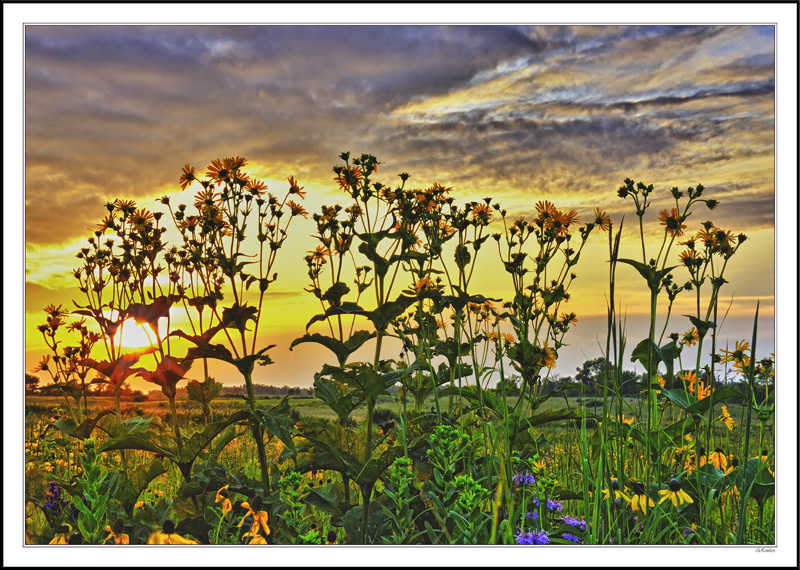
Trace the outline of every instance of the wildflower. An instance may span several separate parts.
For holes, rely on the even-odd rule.
[[[673,237],[677,237],[681,236],[686,225],[682,223],[684,219],[678,212],[677,208],[672,208],[670,212],[665,209],[660,212],[659,217],[660,223],[665,226],[665,230]]]
[[[545,545],[550,543],[549,536],[546,531],[536,531],[538,530],[524,531],[519,528],[515,537],[517,545]]]
[[[546,508],[552,512],[559,512],[563,510],[563,504],[556,500],[551,499],[547,497],[546,504]]]
[[[595,219],[594,223],[603,231],[610,231],[611,226],[611,222],[609,217],[606,212],[602,211],[599,207],[594,208]]]
[[[682,335],[681,341],[684,345],[688,346],[692,346],[696,344],[699,340],[699,336],[697,331],[694,326]]]
[[[586,531],[587,525],[585,519],[577,519],[569,516],[565,516],[560,519],[562,522],[582,531]]]
[[[691,394],[697,397],[699,401],[711,395],[711,387],[706,387],[702,381],[698,381],[694,372],[692,371],[685,371],[678,374],[687,385],[687,391]]]
[[[130,544],[130,540],[129,535],[124,533],[124,523],[123,519],[118,517],[111,526],[107,525],[103,530],[109,533],[109,534],[104,541],[104,543],[113,538],[116,545],[126,545]]]
[[[216,496],[215,503],[223,502],[222,508],[223,516],[227,515],[228,513],[232,511],[232,505],[229,496],[228,487],[229,489],[229,484],[227,484],[218,490]]]
[[[693,501],[689,495],[682,489],[680,483],[677,479],[674,478],[669,481],[669,488],[664,490],[659,490],[659,495],[664,495],[659,502],[660,504],[670,499],[674,506],[677,507],[685,502],[688,503],[693,503]]]
[[[199,542],[195,540],[182,537],[181,535],[175,532],[175,523],[168,518],[164,523],[161,531],[156,530],[149,535],[146,541],[146,544],[151,545],[186,545],[199,544]]]
[[[727,458],[723,452],[721,448],[717,447],[711,455],[709,456],[708,461],[719,469],[725,471],[727,467]]]
[[[336,531],[333,530],[329,530],[327,536],[326,545],[334,545],[338,544],[337,539],[337,535]]]
[[[291,216],[296,216],[300,215],[307,219],[308,213],[303,206],[291,200],[287,204],[291,212]]]
[[[570,533],[562,533],[562,538],[568,541],[576,543],[580,543],[580,539],[577,536]]]
[[[643,482],[636,481],[633,485],[633,493],[630,499],[628,499],[630,505],[634,511],[641,509],[641,510],[645,515],[646,513],[647,506],[654,507],[655,505],[652,499],[650,499],[646,496]]]
[[[250,545],[267,545],[268,542],[265,536],[261,533],[261,529],[254,526],[249,532],[245,533],[242,537],[243,539],[250,538],[252,539],[247,543]]]
[[[254,179],[249,179],[247,187],[251,194],[255,195],[259,195],[268,188],[266,184],[262,181]]]
[[[363,179],[363,173],[360,167],[356,166],[346,166],[337,168],[337,176],[333,179],[338,182],[340,189],[347,191],[352,187],[357,186],[358,182]]]
[[[192,181],[196,180],[196,169],[188,164],[183,167],[183,171],[179,179],[181,190],[184,190],[190,185]]]
[[[301,199],[305,197],[306,193],[301,191],[305,188],[300,186],[299,185],[292,175],[288,180],[290,186],[289,193],[292,194],[297,194]]]
[[[53,539],[51,540],[49,544],[54,545],[68,545],[69,537],[72,531],[71,525],[66,524],[62,524],[57,529]]]
[[[604,498],[608,498],[613,496],[615,499],[619,497],[623,498],[628,501],[630,500],[620,489],[619,481],[615,478],[611,478],[611,490],[607,489],[602,489],[602,494]]]
[[[737,362],[742,363],[747,357],[746,353],[750,351],[749,343],[743,340],[736,342],[734,351],[729,351],[722,348],[721,353],[725,353],[726,356],[720,355],[722,363],[729,362]]]
[[[539,361],[540,365],[551,369],[555,367],[557,357],[554,351],[546,344],[545,344],[543,348],[543,353]]]
[[[488,224],[491,220],[492,212],[487,204],[480,203],[474,206],[471,212],[474,220],[480,225],[484,226]]]
[[[516,474],[512,478],[512,483],[516,486],[520,486],[524,485],[535,484],[535,480],[533,474],[527,470]]]
[[[503,333],[501,336],[505,343],[509,344],[513,344],[516,342],[514,337],[512,334],[508,333]]]
[[[718,420],[726,426],[729,431],[732,431],[735,423],[733,419],[728,410],[726,405],[722,405],[722,412]]]
[[[144,231],[148,226],[152,225],[154,218],[152,213],[145,209],[141,208],[136,210],[132,215],[130,221],[135,230]]]
[[[49,371],[48,363],[50,359],[50,355],[46,353],[42,358],[37,366],[33,369],[33,373],[44,371]]]
[[[680,261],[687,267],[691,269],[692,267],[702,265],[702,259],[700,255],[695,250],[691,249],[687,249],[680,253],[679,256]]]
[[[414,285],[417,294],[428,291],[435,291],[436,287],[434,283],[430,278],[426,277],[421,277]]]
[[[539,514],[538,512],[534,510],[535,511],[529,511],[525,513],[525,518],[527,519],[531,519],[535,521],[539,519]]]
[[[248,511],[237,526],[241,527],[248,516],[253,516],[253,521],[251,527],[251,533],[256,532],[261,528],[263,528],[266,535],[270,534],[270,530],[268,524],[268,512],[261,510],[263,503],[262,495],[257,495],[249,502],[243,502],[241,506]]]
[[[568,314],[566,313],[561,313],[560,317],[561,321],[566,323],[573,324],[577,324],[578,320],[577,315],[573,312]]]

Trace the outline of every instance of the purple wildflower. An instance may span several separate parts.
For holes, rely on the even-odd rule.
[[[512,477],[512,481],[515,486],[529,485],[535,483],[534,475],[527,470],[523,472],[517,473]]]
[[[546,502],[546,508],[552,512],[559,512],[563,510],[563,504],[556,500],[548,498]]]
[[[538,530],[525,531],[519,528],[516,537],[516,543],[519,545],[545,545],[550,543],[549,537],[547,531],[536,531]]]
[[[538,520],[539,516],[538,512],[536,511],[529,511],[525,513],[525,518],[528,519]]]
[[[577,536],[570,533],[563,533],[562,536],[565,540],[576,543],[580,543],[580,539]]]
[[[566,516],[559,519],[564,523],[569,525],[582,531],[586,531],[587,526],[585,519],[578,519],[568,516]]]

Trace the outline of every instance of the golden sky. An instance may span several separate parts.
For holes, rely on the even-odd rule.
[[[44,305],[80,299],[71,272],[76,254],[115,198],[134,199],[141,208],[164,210],[155,200],[168,193],[175,202],[191,203],[193,188],[181,192],[177,181],[184,163],[203,171],[211,160],[231,155],[249,158],[248,172],[265,181],[275,194],[284,193],[288,176],[295,176],[309,193],[304,204],[310,212],[344,198],[336,189],[331,169],[341,151],[375,154],[382,163],[378,180],[395,185],[397,172],[409,172],[413,186],[426,187],[434,182],[453,187],[457,203],[491,196],[514,216],[530,214],[536,202],[544,199],[588,217],[595,206],[607,211],[616,225],[625,217],[623,257],[640,258],[633,204],[617,197],[616,190],[627,177],[656,186],[647,238],[654,241],[659,209],[674,206],[668,190],[704,184],[706,196],[722,203],[713,211],[697,208],[686,229],[694,233],[704,220],[750,237],[730,264],[723,297],[730,307],[722,338],[748,338],[756,303],[760,301],[760,340],[766,354],[772,351],[775,295],[775,30],[771,25],[624,25],[620,26],[434,25],[235,26],[27,25],[24,32],[25,58],[25,370],[35,367],[45,348],[37,331]],[[323,356],[309,345],[287,350],[317,308],[308,292],[303,254],[314,246],[312,221],[297,219],[277,266],[279,277],[268,306],[263,344],[276,343],[273,367],[257,370],[256,382],[310,386]],[[585,359],[599,356],[604,339],[607,286],[607,246],[604,235],[594,234],[578,267],[569,308],[578,314],[579,324],[566,341],[557,372],[569,376]],[[619,268],[618,301],[626,313],[632,343],[638,342],[647,308],[647,290],[633,268]],[[506,299],[510,284],[495,253],[484,257],[475,290]],[[691,325],[676,317],[669,330],[680,333]]]

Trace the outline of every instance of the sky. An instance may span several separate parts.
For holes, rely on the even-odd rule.
[[[755,4],[703,5],[581,5],[492,4],[384,6],[364,11],[363,6],[165,5],[17,5],[4,4],[4,56],[5,188],[22,188],[24,192],[4,192],[5,348],[20,357],[5,360],[7,375],[32,370],[45,350],[36,328],[48,303],[68,305],[78,296],[71,274],[77,252],[105,213],[104,204],[117,198],[134,199],[139,206],[158,211],[157,198],[167,194],[191,204],[191,190],[180,192],[178,181],[184,163],[203,171],[211,159],[240,155],[249,159],[250,173],[266,181],[274,193],[284,192],[288,176],[295,176],[308,192],[304,205],[310,211],[342,199],[330,171],[341,151],[375,154],[382,162],[379,180],[395,185],[397,172],[410,172],[413,185],[451,185],[459,203],[491,196],[516,216],[529,214],[540,199],[587,216],[597,206],[608,212],[616,225],[625,217],[622,255],[637,256],[633,206],[615,195],[625,177],[655,185],[656,193],[649,223],[669,204],[668,189],[704,184],[707,196],[722,202],[714,212],[700,210],[687,222],[692,232],[705,220],[750,238],[731,261],[722,295],[727,314],[720,342],[750,338],[756,305],[760,303],[759,355],[777,351],[777,369],[796,379],[796,5]],[[281,256],[263,344],[278,344],[270,353],[277,364],[257,371],[256,382],[309,386],[325,358],[308,344],[287,350],[315,310],[309,299],[302,255],[314,246],[312,225],[297,223]],[[559,355],[557,373],[570,376],[585,359],[599,357],[604,338],[607,290],[605,235],[593,235],[577,269],[570,302],[579,319]],[[617,290],[631,345],[646,336],[647,291],[637,273],[619,268]],[[476,287],[501,297],[509,290],[502,267],[488,256]],[[215,376],[230,385],[235,374],[221,368]],[[670,329],[680,333],[690,325],[678,316]]]
[[[690,217],[689,232],[705,220],[750,238],[730,264],[729,284],[721,294],[730,307],[721,338],[749,338],[756,302],[760,302],[760,345],[772,348],[774,304],[775,152],[775,31],[771,25],[618,25],[614,26],[442,25],[181,25],[28,25],[25,29],[25,310],[26,368],[34,367],[45,348],[37,329],[44,305],[81,300],[71,273],[77,253],[105,213],[104,203],[123,197],[151,210],[163,209],[156,199],[166,194],[190,204],[194,187],[181,192],[177,182],[185,163],[203,172],[212,159],[228,156],[248,157],[248,171],[267,181],[272,192],[284,192],[288,176],[295,176],[307,189],[306,208],[312,213],[322,204],[342,200],[330,170],[342,151],[377,155],[384,182],[395,183],[397,173],[408,172],[421,188],[436,182],[452,187],[460,202],[491,196],[513,215],[528,215],[542,198],[587,217],[595,206],[609,212],[616,225],[626,213],[629,230],[623,236],[633,258],[638,250],[632,202],[620,199],[615,191],[627,177],[656,186],[648,237],[655,239],[657,211],[673,205],[668,189],[702,184],[721,205],[711,213],[704,208]],[[302,254],[315,246],[311,219],[298,221],[277,266],[279,279],[271,293],[264,342],[279,345],[271,354],[276,366],[257,371],[256,382],[310,386],[321,356],[311,344],[287,351],[317,308],[308,292]],[[584,360],[600,356],[605,334],[607,262],[605,237],[594,235],[578,268],[571,307],[578,315],[579,324],[567,340],[556,372],[569,376]],[[633,269],[620,269],[618,293],[633,345],[646,335],[647,292]],[[485,262],[479,289],[504,297],[510,286],[496,257]],[[691,326],[686,319],[671,324],[670,332],[682,332]]]
[[[45,348],[37,329],[44,306],[81,300],[71,273],[80,249],[115,198],[134,199],[141,208],[164,209],[155,199],[167,194],[191,204],[193,188],[181,192],[177,180],[185,163],[201,170],[215,158],[240,155],[249,159],[248,172],[266,181],[275,194],[286,190],[286,178],[294,175],[309,192],[304,205],[311,212],[343,198],[332,179],[332,169],[342,151],[373,154],[381,160],[381,180],[392,185],[403,171],[421,188],[436,182],[453,188],[458,201],[492,197],[513,215],[531,214],[538,200],[546,199],[588,217],[595,206],[607,211],[616,225],[627,215],[622,257],[638,255],[633,204],[617,197],[616,190],[628,176],[656,187],[647,238],[656,239],[657,211],[673,205],[668,189],[704,184],[707,196],[721,201],[715,211],[698,210],[688,222],[691,233],[705,220],[750,238],[731,262],[722,296],[728,312],[720,343],[749,337],[756,304],[760,303],[759,338],[766,355],[774,350],[775,254],[775,28],[770,25],[32,25],[24,28],[25,369],[34,368]],[[322,355],[312,344],[287,350],[315,310],[301,257],[316,245],[312,220],[298,219],[277,266],[279,280],[270,291],[264,343],[275,343],[273,367],[257,371],[257,382],[310,386]],[[605,236],[592,236],[571,291],[579,323],[567,338],[556,372],[569,376],[586,359],[600,356],[605,337],[607,259]],[[618,270],[618,301],[633,345],[646,335],[647,292],[634,269]],[[507,299],[509,285],[496,256],[484,262],[477,288]],[[673,318],[669,332],[684,332],[691,324]]]

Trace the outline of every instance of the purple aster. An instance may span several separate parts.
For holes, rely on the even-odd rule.
[[[580,543],[580,539],[577,536],[570,533],[563,533],[562,536],[565,540],[576,543]]]
[[[546,502],[546,507],[551,511],[557,511],[559,512],[563,510],[563,504],[556,500],[555,500],[548,498]]]
[[[538,531],[534,530],[530,531],[524,531],[519,528],[516,537],[516,543],[519,545],[545,545],[550,543],[547,531]]]

